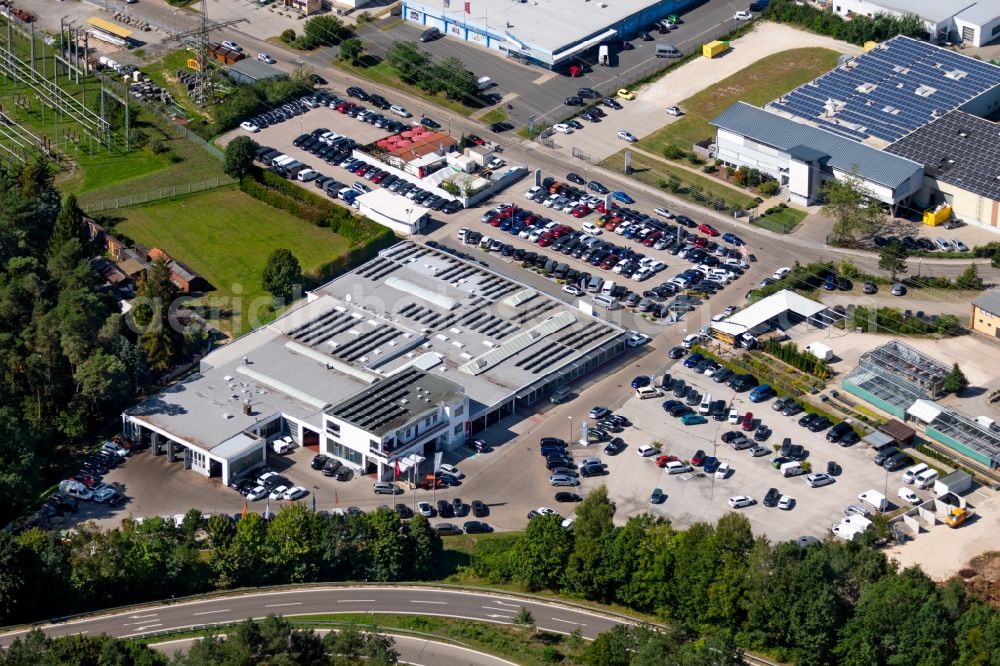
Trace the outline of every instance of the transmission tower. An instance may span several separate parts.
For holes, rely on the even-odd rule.
[[[196,76],[194,98],[197,103],[203,105],[213,100],[214,94],[209,66],[213,58],[210,51],[211,39],[211,32],[218,31],[243,22],[250,22],[245,18],[240,18],[223,21],[210,21],[208,17],[207,0],[201,0],[200,4],[201,12],[201,23],[199,27],[191,30],[172,34],[164,41],[171,42],[177,42],[194,50],[199,67]]]

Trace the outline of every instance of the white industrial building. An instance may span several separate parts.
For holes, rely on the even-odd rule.
[[[402,0],[401,18],[427,28],[435,27],[446,37],[470,42],[517,59],[553,69],[584,58],[602,43],[630,38],[670,14],[678,14],[696,4],[695,0],[531,0],[448,0],[429,2],[425,0]]]
[[[426,246],[405,242],[382,251],[377,258],[311,292],[305,302],[278,319],[206,355],[197,371],[123,413],[124,433],[151,446],[152,451],[201,474],[228,483],[265,462],[269,443],[281,437],[334,457],[357,472],[391,479],[397,461],[432,460],[435,452],[451,450],[465,443],[469,436],[532,404],[625,351],[627,332],[476,264]]]
[[[844,17],[863,16],[872,17],[878,14],[887,14],[899,17],[909,14],[917,15],[925,24],[928,36],[932,41],[957,43],[962,42],[978,47],[1000,38],[1000,4],[993,0],[831,0],[832,12]]]
[[[430,209],[418,205],[406,198],[382,188],[377,188],[356,198],[359,214],[391,229],[396,233],[402,235],[412,235],[420,232],[429,217]]]
[[[923,185],[923,166],[916,162],[890,154],[823,129],[794,121],[743,102],[736,102],[711,122],[717,129],[717,158],[730,165],[755,168],[777,179],[781,185],[787,186],[791,202],[808,206],[816,202],[826,181],[855,175],[872,198],[893,206],[903,203]]]

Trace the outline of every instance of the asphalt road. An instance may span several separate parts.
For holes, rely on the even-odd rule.
[[[250,617],[259,618],[273,613],[285,616],[343,613],[380,613],[442,616],[511,625],[521,606],[531,611],[538,629],[560,633],[571,633],[578,628],[584,638],[591,639],[625,621],[567,606],[524,600],[516,597],[475,592],[412,587],[389,587],[359,586],[351,587],[317,588],[258,593],[154,606],[38,626],[50,636],[81,634],[106,634],[119,637],[135,637],[150,633],[186,629],[197,625],[237,622]],[[28,629],[0,634],[0,646],[5,646]]]
[[[477,666],[512,666],[512,662],[481,652],[455,645],[404,635],[392,635],[400,662],[420,666],[469,666],[473,663]],[[197,639],[189,638],[151,644],[151,647],[171,656],[176,652],[186,653]],[[320,634],[327,634],[329,630],[316,630]]]

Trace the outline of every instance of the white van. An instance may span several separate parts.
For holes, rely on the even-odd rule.
[[[937,471],[932,469],[929,469],[922,472],[915,477],[914,484],[919,489],[925,489],[933,486],[935,481],[940,477]]]
[[[903,483],[913,484],[918,475],[929,469],[928,465],[924,463],[920,463],[905,470],[902,476]]]
[[[291,439],[291,438],[287,436],[283,438],[275,440],[272,444],[272,448],[275,453],[280,455],[284,455],[291,452],[296,447]]]
[[[805,470],[798,461],[793,461],[782,464],[779,469],[783,477],[788,477],[797,476],[803,474]]]
[[[636,390],[636,396],[641,399],[659,398],[662,394],[658,388],[652,386],[644,386]]]
[[[615,282],[613,280],[609,280],[603,283],[601,290],[601,294],[606,296],[610,296],[615,286]]]
[[[690,465],[681,461],[671,461],[666,464],[665,470],[671,475],[684,473],[693,471]]]
[[[603,307],[607,310],[615,310],[620,308],[621,306],[617,299],[604,295],[599,295],[594,297],[594,301],[595,305]]]
[[[283,155],[271,161],[273,166],[284,166],[296,160],[292,157],[287,155]]]
[[[710,413],[712,401],[712,395],[706,392],[703,397],[699,407],[699,413],[703,415],[707,415]]]
[[[875,490],[869,490],[859,494],[858,499],[864,503],[870,505],[879,512],[884,512],[888,507],[888,500],[883,494]]]

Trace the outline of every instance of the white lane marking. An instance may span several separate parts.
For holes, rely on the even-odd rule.
[[[222,613],[229,612],[231,609],[223,609],[221,610],[217,610],[194,613],[193,616],[200,616],[204,615]]]
[[[507,620],[514,620],[513,616],[504,615],[496,614],[487,614],[486,617],[497,619],[497,618],[501,618]]]
[[[154,624],[138,627],[137,631],[141,632],[152,628],[157,627],[163,626],[163,623],[156,623],[158,624]]]
[[[159,615],[159,613],[150,613],[152,614],[142,615],[133,615],[127,617],[130,619],[141,619],[146,618],[155,617]]]
[[[303,602],[294,602],[290,603],[274,604],[265,605],[266,608],[280,607],[293,606],[302,605]]]
[[[337,600],[337,603],[373,603],[376,601],[373,599],[345,599],[341,600]]]
[[[498,605],[502,605],[517,608],[521,607],[517,604],[512,604],[497,600],[497,601],[494,602],[498,604]]]
[[[421,604],[447,605],[447,602],[441,601],[418,600],[410,600],[410,603]]]
[[[552,617],[554,618],[549,618],[553,621],[556,621],[569,624],[584,626],[587,626],[583,623],[581,623],[562,619],[556,618]]]

